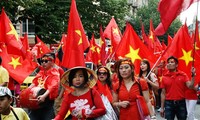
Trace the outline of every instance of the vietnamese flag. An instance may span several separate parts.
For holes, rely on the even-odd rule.
[[[200,57],[197,53],[196,55],[196,51],[194,51],[193,46],[191,44],[191,37],[188,35],[186,30],[184,26],[182,26],[178,31],[174,37],[172,43],[168,46],[167,50],[163,56],[166,60],[169,56],[173,56],[172,55],[178,58],[179,62],[178,69],[185,72],[188,76],[190,79],[191,77],[191,68],[193,64],[196,69],[196,80],[200,80],[200,61]],[[194,64],[193,62],[194,60]]]
[[[117,49],[117,48],[121,40],[122,35],[118,26],[113,16],[112,18],[104,31],[104,33],[103,34],[105,38],[107,38],[111,40],[111,45],[113,46],[113,50],[112,48],[113,52]]]
[[[88,61],[92,62],[96,65],[98,65],[99,62],[100,64],[100,48],[95,42],[94,34],[93,33],[91,40],[90,39],[90,44],[89,51],[86,56],[86,61]]]
[[[148,48],[150,49],[152,47],[150,46],[151,44],[148,37],[147,36],[145,32],[144,26],[142,22],[141,23],[141,29],[142,39],[144,43],[147,47]]]
[[[32,49],[31,52],[32,53],[36,55],[36,58],[40,58],[45,54],[51,52],[51,51],[47,45],[41,40],[40,39],[36,34],[36,38],[37,42]]]
[[[162,51],[162,49],[163,51],[162,46],[159,40],[155,34],[154,33],[153,21],[151,20],[150,19],[150,24],[149,35],[150,47],[150,51],[151,49],[154,53],[155,54],[158,56]]]
[[[77,66],[85,66],[84,53],[84,52],[89,46],[89,41],[88,41],[79,16],[76,6],[76,4],[75,0],[72,0],[71,3],[70,11],[69,20],[68,24],[67,37],[66,41],[64,45],[64,52],[63,56],[62,65],[63,66],[67,68],[71,68]]]
[[[107,59],[106,55],[107,57],[106,50],[106,44],[105,37],[103,35],[103,30],[101,25],[100,28],[100,48],[101,46],[100,51],[100,56],[102,65],[106,66],[104,65],[106,65],[106,57]]]
[[[10,54],[7,53],[7,49],[6,46],[1,44],[0,49],[0,57],[1,55],[3,59],[2,62],[2,66],[4,66],[8,71],[10,76],[14,79],[19,83],[22,84],[25,79],[25,78],[31,74],[37,66],[38,65],[34,62],[28,59],[23,59],[22,56]]]
[[[61,66],[62,62],[63,54],[64,44],[65,40],[66,42],[67,34],[62,34],[62,37],[59,45],[57,49],[56,56],[56,58],[55,63],[59,66]]]
[[[23,50],[22,52],[22,46],[23,46],[14,27],[10,20],[6,14],[4,10],[5,9],[2,9],[1,13],[0,17],[1,15],[0,22],[0,42],[1,42],[5,43],[6,47],[7,45],[8,53],[17,55],[21,55],[21,56],[25,57],[25,54]]]
[[[22,45],[22,49],[25,53],[26,57],[25,58],[32,60],[32,54],[31,54],[28,40],[28,36],[27,33],[23,36],[25,37],[20,37],[20,39],[22,43],[23,47]]]
[[[132,27],[129,23],[127,23],[126,28],[126,29],[123,36],[118,48],[116,52],[116,54],[118,57],[119,58],[123,58],[128,57],[126,58],[131,58],[132,61],[135,66],[135,70],[136,74],[139,74],[140,64],[141,60],[145,58],[148,59],[152,67],[156,60],[156,59],[152,52],[149,50],[148,49],[140,39],[138,35],[136,33]]]

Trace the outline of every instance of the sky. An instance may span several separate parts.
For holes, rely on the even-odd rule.
[[[180,19],[183,25],[184,24],[186,19],[187,21],[186,20],[187,26],[188,26],[193,23],[193,18],[194,20],[197,15],[198,12],[198,21],[199,20],[200,22],[200,2],[195,2],[197,3],[193,3],[187,10],[183,11],[180,15]],[[198,7],[198,11],[197,10],[197,5]]]

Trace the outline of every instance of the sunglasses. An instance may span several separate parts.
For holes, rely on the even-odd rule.
[[[97,72],[97,75],[107,75],[107,72]]]
[[[43,63],[47,63],[51,60],[41,60],[41,63],[45,62]]]

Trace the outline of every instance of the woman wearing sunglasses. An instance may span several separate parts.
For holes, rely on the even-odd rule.
[[[96,88],[99,93],[102,94],[107,97],[110,102],[112,102],[112,93],[111,95],[112,90],[112,86],[111,77],[109,69],[103,66],[102,66],[98,68],[97,71],[97,75],[98,79],[96,85],[93,87]]]

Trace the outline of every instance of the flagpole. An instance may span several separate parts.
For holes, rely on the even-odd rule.
[[[196,24],[198,24],[198,23],[196,23],[196,22],[198,22],[198,6],[199,6],[199,2],[197,2],[197,16],[196,16],[196,20],[195,20],[195,35],[194,35],[195,37],[194,37],[194,44],[193,45],[194,52],[193,52],[193,61],[192,61],[192,67],[194,67],[194,59],[196,59],[194,58],[195,57],[195,51],[196,51],[195,44],[196,43],[196,37],[198,35],[199,38],[199,33],[196,33],[196,29],[200,29],[198,28],[198,25],[196,26]],[[197,28],[196,28],[197,27]],[[199,31],[198,31],[199,32]]]
[[[146,77],[148,77],[151,73],[157,64],[160,60],[163,55],[164,54],[160,55],[159,57],[149,72]]]

